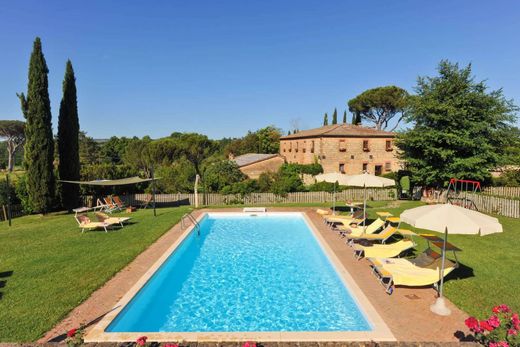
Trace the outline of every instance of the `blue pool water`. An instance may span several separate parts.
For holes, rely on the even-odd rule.
[[[268,331],[367,331],[372,329],[359,309],[300,214],[293,214],[257,216],[212,214],[205,217],[201,223],[201,236],[195,230],[182,243],[106,329],[109,332],[211,332]]]

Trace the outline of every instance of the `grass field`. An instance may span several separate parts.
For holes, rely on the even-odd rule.
[[[72,215],[27,216],[14,219],[13,226],[9,228],[6,222],[0,222],[0,244],[2,248],[0,252],[0,341],[31,341],[36,340],[63,318],[69,312],[126,265],[175,224],[188,209],[188,207],[159,209],[156,219],[150,209],[138,211],[132,214],[133,223],[119,230],[106,233],[97,231],[81,234],[77,224]]]
[[[14,219],[12,228],[8,228],[5,222],[0,223],[0,243],[2,247],[0,254],[0,342],[34,341],[63,318],[74,308],[127,264],[178,221],[188,207],[159,209],[157,218],[153,218],[151,210],[138,211],[132,215],[134,223],[119,231],[107,233],[101,232],[80,233],[76,223],[71,215],[28,216]],[[520,254],[517,250],[520,237],[520,220],[500,217],[505,233],[482,237],[475,235],[450,235],[449,240],[463,250],[458,256],[462,266],[451,274],[445,286],[446,296],[469,314],[484,315],[496,304],[505,303],[520,311],[520,278],[517,274],[520,261]],[[405,209],[416,207],[418,202],[369,202],[369,215],[375,219],[375,211],[386,210],[398,215]],[[327,204],[284,204],[278,206],[315,206],[328,207]],[[418,253],[426,248],[426,243],[419,238]]]

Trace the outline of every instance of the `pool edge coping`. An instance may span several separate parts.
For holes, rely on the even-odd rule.
[[[135,341],[138,337],[146,335],[150,341],[159,342],[189,341],[206,342],[220,342],[227,341],[234,342],[251,340],[266,342],[297,342],[311,341],[315,342],[338,341],[362,342],[367,340],[384,342],[389,341],[397,341],[389,328],[355,281],[311,220],[305,211],[283,212],[220,212],[204,211],[196,218],[197,224],[209,214],[223,214],[244,215],[259,214],[263,215],[270,214],[297,214],[302,216],[322,250],[325,254],[346,288],[352,295],[359,309],[371,326],[372,331],[340,331],[284,332],[105,332],[108,327],[117,316],[154,275],[170,256],[184,241],[197,225],[193,224],[184,230],[176,241],[171,245],[118,301],[114,307],[85,335],[84,342],[124,342]]]

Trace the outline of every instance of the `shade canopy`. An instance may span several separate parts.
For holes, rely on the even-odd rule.
[[[400,214],[401,221],[409,224],[415,227],[440,232],[445,232],[446,228],[450,234],[479,234],[483,236],[494,233],[502,232],[502,225],[499,223],[498,219],[473,210],[450,204],[436,204],[423,206],[407,210]]]
[[[336,183],[336,182],[340,185],[347,185],[346,182],[348,176],[344,174],[338,173],[328,173],[324,174],[320,174],[315,176],[316,181],[319,182],[323,182]]]
[[[395,182],[394,180],[366,173],[362,173],[364,174],[346,176],[346,185],[350,186],[365,187],[384,187],[395,186]]]
[[[60,180],[59,182],[69,183],[76,184],[84,185],[105,186],[114,186],[134,184],[140,183],[147,182],[159,179],[160,178],[141,178],[136,176],[127,178],[111,180],[103,180],[81,181],[74,181]]]

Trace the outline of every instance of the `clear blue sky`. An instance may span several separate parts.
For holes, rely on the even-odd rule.
[[[520,102],[520,1],[415,1],[345,1],[288,1],[284,0],[240,1],[36,1],[2,1],[0,13],[0,119],[22,119],[16,92],[26,91],[28,63],[34,37],[40,35],[50,72],[49,77],[53,123],[56,127],[65,61],[70,57],[76,71],[81,129],[97,139],[113,135],[162,137],[176,131],[194,131],[204,133],[213,138],[241,136],[247,131],[273,124],[287,131],[295,121],[301,129],[319,126],[325,111],[331,114],[335,106],[342,115],[348,100],[367,88],[392,84],[411,90],[418,75],[433,75],[438,61],[445,58],[465,64],[471,62],[478,79],[486,79],[492,88],[503,87],[506,96]]]

